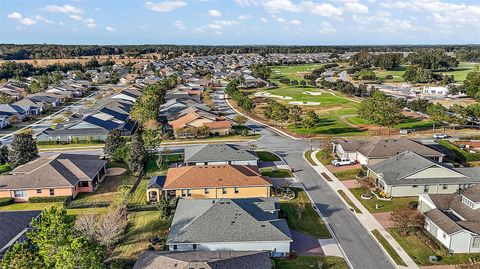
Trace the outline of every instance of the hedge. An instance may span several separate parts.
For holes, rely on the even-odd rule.
[[[458,159],[462,162],[467,162],[480,161],[480,153],[470,153],[445,140],[441,140],[440,142],[439,140],[439,144],[453,151]]]
[[[12,204],[14,201],[14,199],[10,197],[6,198],[0,198],[0,207],[2,206],[6,206]]]
[[[3,173],[11,171],[12,169],[11,165],[9,163],[5,163],[7,164],[0,165],[0,173]]]
[[[70,196],[54,196],[50,197],[33,197],[29,198],[29,202],[32,203],[38,203],[55,202],[63,202],[68,201],[66,200],[70,198]]]

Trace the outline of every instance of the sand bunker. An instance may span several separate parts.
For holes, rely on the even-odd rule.
[[[288,104],[297,105],[307,105],[309,106],[320,105],[320,102],[307,102],[295,101],[292,101],[288,102]]]
[[[322,92],[315,92],[305,91],[302,93],[309,95],[317,96],[322,94]]]
[[[291,100],[292,98],[293,97],[285,96],[273,95],[273,94],[265,92],[258,92],[253,95],[256,97],[263,97],[276,98],[284,100]]]

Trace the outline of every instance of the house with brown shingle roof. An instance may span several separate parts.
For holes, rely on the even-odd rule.
[[[422,156],[441,163],[445,154],[437,151],[416,141],[405,138],[384,139],[378,138],[380,139],[366,140],[349,140],[337,139],[332,142],[333,146],[333,152],[340,158],[347,158],[358,162],[363,165],[372,165],[383,161],[402,152],[409,151],[414,152]]]
[[[172,127],[173,133],[176,138],[182,138],[195,137],[196,135],[193,130],[204,128],[208,128],[210,134],[215,135],[230,135],[232,128],[232,124],[228,119],[222,118],[210,113],[201,113],[201,111],[191,111],[175,120],[167,122]]]
[[[73,198],[79,193],[84,192],[91,192],[95,190],[99,182],[103,181],[106,171],[106,161],[98,159],[98,156],[92,155],[62,154],[55,154],[57,155],[44,156],[16,168],[8,175],[0,176],[0,198],[9,197],[13,198],[18,202],[23,202],[27,201],[32,197],[42,197],[69,196]]]
[[[475,185],[454,194],[419,195],[419,209],[425,216],[425,229],[448,249],[449,253],[480,253],[480,185]]]
[[[260,171],[256,166],[244,165],[200,165],[198,166],[190,166],[171,168],[168,171],[166,177],[153,177],[147,189],[147,198],[149,202],[154,202],[159,200],[161,195],[168,198],[178,197],[187,198],[246,198],[269,197],[272,184],[269,178],[261,175]]]

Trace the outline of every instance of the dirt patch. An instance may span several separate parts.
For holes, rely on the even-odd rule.
[[[106,172],[106,176],[118,176],[124,174],[127,170],[127,169],[119,167],[115,167],[113,168],[108,168]]]

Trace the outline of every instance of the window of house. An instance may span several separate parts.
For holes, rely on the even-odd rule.
[[[173,245],[173,249],[176,250],[177,250],[177,245]]]
[[[197,244],[193,244],[192,246],[193,250],[197,250]]]
[[[234,193],[237,194],[239,193],[239,190],[236,186],[234,189]]]
[[[187,193],[186,190],[181,190],[181,195],[182,197],[186,197]]]
[[[49,192],[50,196],[54,196],[55,194],[55,190],[54,189],[50,189]]]
[[[429,189],[429,185],[425,185],[424,188],[423,192],[426,193],[428,193]]]
[[[42,193],[42,189],[37,189],[36,192],[37,194],[41,194]]]
[[[443,184],[442,187],[443,191],[444,190],[448,189],[448,185],[447,184]]]
[[[222,194],[227,194],[227,188],[222,188]]]
[[[207,188],[204,189],[204,194],[209,194],[209,189]]]
[[[480,248],[480,237],[474,237],[472,241],[472,248]]]
[[[79,185],[81,185],[79,186],[83,188],[84,187],[88,187],[89,186],[89,182],[87,181],[80,181]]]
[[[191,189],[188,189],[187,192],[187,196],[190,197],[192,196],[191,191]]]
[[[14,197],[16,198],[27,197],[27,195],[26,191],[20,190],[16,190],[18,191],[14,191]]]

